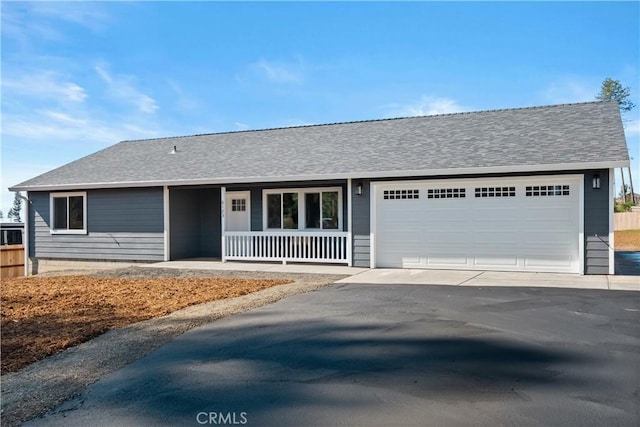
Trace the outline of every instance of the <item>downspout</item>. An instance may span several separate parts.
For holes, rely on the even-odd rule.
[[[30,201],[28,197],[28,192],[26,192],[26,196],[24,196],[18,192],[15,192],[16,196],[21,199],[25,201],[25,216],[23,237],[24,257],[24,273],[25,277],[30,276],[29,263],[30,260],[29,255],[30,229],[29,225],[30,221]]]

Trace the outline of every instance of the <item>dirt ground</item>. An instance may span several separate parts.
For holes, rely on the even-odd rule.
[[[86,341],[111,329],[165,315],[192,305],[245,295],[271,287],[293,282],[289,280],[275,280],[226,277],[148,277],[162,275],[161,271],[134,268],[122,270],[118,277],[108,277],[112,272],[75,276],[39,276],[3,280],[0,294],[2,374],[15,371],[34,362]]]
[[[622,230],[618,231],[615,231],[615,250],[626,251],[640,251],[640,230]]]

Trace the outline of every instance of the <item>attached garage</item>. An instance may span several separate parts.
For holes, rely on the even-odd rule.
[[[556,175],[531,177],[381,182],[372,184],[372,214],[373,258],[376,267],[442,269],[462,269],[582,273],[583,195],[583,175]]]

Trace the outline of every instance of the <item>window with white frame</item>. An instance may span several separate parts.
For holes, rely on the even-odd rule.
[[[339,230],[342,223],[341,200],[341,188],[314,188],[312,189],[299,189],[265,190],[264,195],[264,217],[265,229],[270,230],[278,229],[287,230]]]
[[[86,233],[86,213],[87,209],[86,200],[86,192],[72,192],[68,193],[50,193],[50,225],[52,233],[65,234],[82,234]]]

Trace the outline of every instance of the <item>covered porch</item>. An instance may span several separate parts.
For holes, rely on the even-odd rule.
[[[335,180],[331,181],[318,181],[218,186],[164,187],[165,216],[165,262],[203,257],[220,259],[223,263],[229,261],[330,264],[352,265],[351,200],[351,180]]]

